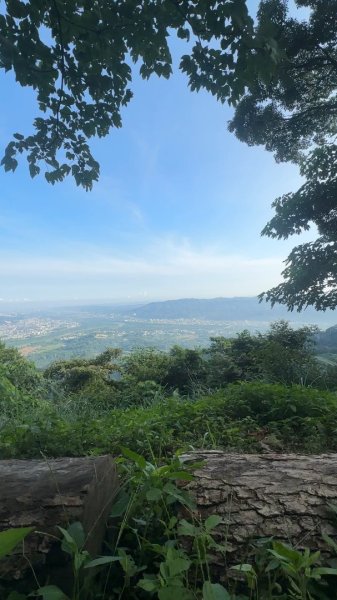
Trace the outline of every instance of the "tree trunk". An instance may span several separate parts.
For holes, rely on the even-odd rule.
[[[337,529],[333,522],[333,512],[329,507],[329,503],[337,503],[337,454],[310,456],[272,454],[252,455],[227,454],[215,451],[205,452],[199,451],[183,456],[184,462],[205,460],[205,464],[195,472],[196,479],[187,486],[196,498],[198,511],[203,518],[211,514],[223,516],[223,523],[215,530],[219,539],[227,545],[226,559],[216,557],[217,564],[229,566],[247,559],[251,542],[259,538],[267,538],[272,537],[291,544],[299,548],[307,547],[321,550],[329,556],[331,550],[321,537],[324,532],[336,540]]]
[[[66,579],[65,554],[60,551],[60,544],[51,536],[62,537],[56,525],[66,528],[70,522],[81,521],[87,537],[85,547],[92,556],[100,552],[105,531],[106,520],[111,505],[118,488],[116,470],[112,459],[106,455],[101,457],[65,458],[50,460],[0,460],[0,531],[15,527],[25,527],[32,526],[41,533],[32,533],[24,541],[24,557],[22,551],[22,545],[17,548],[14,554],[0,561],[0,578],[2,582],[6,580],[24,580],[26,585],[31,576],[33,567],[38,578],[46,569],[51,575],[51,581],[58,583]]]

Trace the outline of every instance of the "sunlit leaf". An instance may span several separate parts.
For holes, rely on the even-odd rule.
[[[23,527],[21,528],[13,528],[0,532],[0,558],[1,558],[11,553],[18,544],[25,539],[26,536],[35,529],[32,527]]]

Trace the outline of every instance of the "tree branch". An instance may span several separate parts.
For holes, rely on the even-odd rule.
[[[60,137],[59,132],[59,117],[62,100],[64,89],[64,83],[66,67],[65,66],[65,49],[63,37],[61,19],[62,17],[58,8],[57,2],[56,0],[52,0],[56,13],[58,23],[60,44],[61,48],[61,65],[60,69],[61,73],[61,86],[59,92],[59,97],[58,104],[56,112],[56,125],[57,141]]]
[[[331,55],[326,49],[319,45],[318,47],[323,53],[332,65],[337,69],[337,60],[332,56]]]

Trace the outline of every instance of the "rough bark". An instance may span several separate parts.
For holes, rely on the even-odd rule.
[[[222,515],[224,523],[217,528],[217,534],[227,545],[226,565],[230,566],[247,558],[251,540],[272,537],[289,543],[299,548],[307,547],[321,550],[327,554],[331,551],[322,538],[322,534],[326,533],[336,540],[337,529],[333,522],[332,513],[328,503],[337,503],[337,454],[314,456],[286,455],[274,454],[250,455],[228,454],[212,451],[191,453],[183,457],[185,461],[205,460],[204,466],[195,472],[196,479],[187,486],[195,497],[199,513],[204,517],[213,514]],[[219,564],[224,563],[224,559],[217,558]]]
[[[117,490],[117,479],[116,470],[111,458],[107,457],[65,458],[50,460],[0,460],[0,531],[13,527],[21,527],[32,526],[41,533],[31,533],[24,542],[24,558],[21,545],[14,554],[0,562],[0,578],[3,582],[7,579],[25,580],[29,579],[33,568],[38,576],[46,569],[51,576],[51,580],[65,579],[65,554],[60,552],[59,543],[50,535],[61,537],[57,525],[65,527],[71,522],[80,521],[86,534],[86,549],[93,555],[99,553],[102,544],[108,512]]]
[[[214,565],[220,567],[219,574],[223,578],[224,568],[247,559],[251,541],[263,537],[272,537],[286,541],[300,548],[307,547],[329,551],[322,538],[322,533],[327,533],[337,541],[337,531],[331,519],[330,503],[337,503],[337,455],[306,456],[270,454],[256,455],[226,454],[222,452],[195,452],[184,456],[185,461],[205,460],[205,465],[196,471],[196,479],[188,485],[196,500],[202,518],[215,513],[223,517],[223,522],[216,530],[218,537],[228,545],[225,559],[221,556],[214,557]],[[92,458],[65,458],[48,461],[42,460],[14,460],[0,461],[0,530],[31,525],[46,535],[32,534],[25,541],[25,559],[20,548],[14,556],[0,562],[0,577],[1,581],[17,579],[26,582],[31,573],[27,557],[38,575],[48,572],[50,581],[65,584],[67,577],[64,562],[65,555],[59,551],[59,544],[47,534],[58,535],[57,525],[66,526],[70,521],[81,520],[87,535],[87,548],[91,554],[99,553],[104,534],[106,517],[117,490],[117,477],[112,459],[108,457]]]

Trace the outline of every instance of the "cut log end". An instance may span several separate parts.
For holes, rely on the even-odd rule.
[[[92,556],[100,552],[105,532],[106,519],[118,487],[116,469],[111,456],[100,457],[64,458],[52,460],[0,460],[0,531],[15,527],[24,527],[31,526],[40,533],[32,533],[24,541],[24,557],[22,553],[22,546],[17,548],[14,554],[0,562],[0,579],[3,581],[12,579],[23,580],[31,576],[31,566],[38,573],[48,569],[49,575],[57,579],[64,568],[65,556],[61,553],[55,536],[61,537],[57,525],[66,528],[71,522],[78,521],[82,523],[86,537],[85,547]]]

